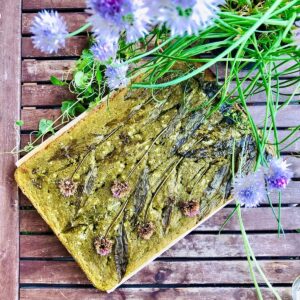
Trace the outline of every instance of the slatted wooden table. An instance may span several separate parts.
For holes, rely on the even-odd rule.
[[[0,155],[1,171],[0,214],[0,299],[10,300],[19,299],[174,299],[257,299],[252,285],[237,221],[234,217],[228,224],[221,235],[217,234],[220,226],[232,210],[233,205],[229,205],[169,250],[112,294],[108,295],[93,288],[82,272],[48,227],[23,195],[18,193],[13,177],[14,164],[16,157]],[[30,37],[30,23],[38,10],[46,8],[54,8],[59,10],[67,21],[70,31],[76,29],[85,19],[85,0],[24,0],[21,7],[21,0],[11,0],[0,2],[0,29],[1,51],[0,78],[1,86],[0,97],[2,105],[0,119],[1,132],[0,141],[0,153],[12,149],[20,138],[22,147],[29,140],[29,131],[36,130],[40,118],[55,119],[59,114],[59,106],[62,100],[75,97],[64,88],[52,86],[49,82],[50,75],[61,77],[66,75],[81,51],[86,45],[86,35],[70,38],[66,48],[51,56],[42,53],[33,48]],[[286,148],[284,155],[293,163],[295,177],[283,195],[282,220],[286,235],[278,239],[276,232],[276,223],[269,207],[264,205],[254,209],[243,209],[243,218],[255,253],[268,278],[277,287],[284,300],[291,298],[290,284],[300,273],[300,235],[295,230],[300,227],[300,158],[291,155],[300,153],[300,141]],[[287,136],[287,127],[300,125],[300,106],[295,104],[290,106],[278,115],[279,137]],[[257,123],[262,122],[265,107],[263,96],[258,94],[251,98],[251,109]],[[14,121],[21,118],[25,123],[20,133],[14,129]],[[266,288],[262,288],[266,299],[273,299]],[[276,206],[277,200],[273,197]]]

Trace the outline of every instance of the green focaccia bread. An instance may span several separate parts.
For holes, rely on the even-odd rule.
[[[252,168],[256,158],[256,148],[244,115],[237,107],[224,107],[207,118],[207,109],[210,97],[214,97],[217,90],[214,82],[205,82],[198,76],[186,82],[164,89],[155,91],[146,89],[123,89],[109,96],[109,101],[81,116],[44,143],[35,151],[20,161],[15,177],[21,189],[81,267],[96,288],[101,290],[110,291],[156,257],[214,213],[226,203],[230,197],[231,179],[231,163],[235,160],[235,169],[247,173]],[[102,244],[104,235],[109,242]]]

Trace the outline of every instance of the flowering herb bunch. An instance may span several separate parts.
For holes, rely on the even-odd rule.
[[[278,235],[283,231],[280,220],[281,192],[292,178],[292,173],[287,162],[280,157],[281,151],[298,140],[293,136],[300,129],[300,125],[290,129],[290,133],[283,139],[279,140],[276,119],[278,112],[291,104],[298,104],[300,79],[297,75],[300,67],[300,0],[188,0],[153,0],[87,0],[87,11],[90,15],[86,24],[74,32],[69,33],[65,21],[56,11],[42,11],[35,18],[31,28],[33,42],[36,48],[48,53],[56,52],[64,46],[67,38],[83,32],[90,27],[92,32],[89,49],[84,50],[73,71],[73,79],[70,83],[52,76],[52,83],[58,85],[69,85],[70,90],[76,94],[77,101],[63,101],[61,119],[72,117],[90,107],[101,102],[105,94],[128,85],[132,80],[132,88],[163,89],[187,80],[211,68],[215,70],[218,87],[215,97],[197,109],[205,109],[207,118],[225,106],[238,104],[245,110],[259,152],[255,168],[251,174],[241,178],[239,171],[235,176],[232,193],[237,203],[236,207],[225,223],[231,218],[234,213],[238,214],[243,238],[252,278],[260,300],[262,297],[253,268],[254,265],[277,298],[279,297],[266,278],[256,261],[243,225],[240,206],[254,207],[267,199],[278,223]],[[266,105],[264,121],[260,128],[255,124],[247,103],[250,97],[259,93],[263,95]],[[174,73],[171,68],[178,62],[195,63],[186,72]],[[278,191],[279,202],[277,214],[268,195],[271,190]],[[39,138],[54,129],[55,122],[49,122],[45,125],[46,120],[42,120],[43,130],[40,130]],[[271,144],[275,149],[273,158],[269,158],[266,150]],[[134,78],[142,73],[147,74],[140,83],[134,82]],[[219,77],[220,65],[225,65],[225,73]],[[167,82],[160,79],[167,73],[172,73]],[[269,142],[272,133],[274,142]],[[292,90],[288,95],[285,88]],[[295,79],[285,79],[293,75]],[[33,143],[26,149],[32,149]],[[235,170],[233,161],[231,170]]]

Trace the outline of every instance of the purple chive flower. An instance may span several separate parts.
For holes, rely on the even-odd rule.
[[[116,57],[118,46],[117,42],[111,42],[111,43],[103,41],[98,41],[98,42],[94,44],[91,48],[91,50],[93,54],[95,59],[100,61],[104,63],[110,60],[110,59],[114,60]]]
[[[197,0],[171,0],[172,3],[178,7],[184,9],[192,8],[197,2]]]
[[[200,30],[202,30],[212,24],[213,20],[217,17],[217,13],[219,10],[218,6],[226,2],[223,0],[194,0],[190,1],[184,0],[170,0],[168,1],[163,1],[164,4],[162,5],[158,19],[161,24],[165,24],[167,28],[169,28],[171,32],[171,36],[181,36],[185,34],[191,35],[194,34],[198,34]]]
[[[126,64],[122,64],[122,62],[118,60],[116,60],[113,66],[108,66],[105,72],[106,80],[107,78],[108,87],[112,90],[124,87],[128,85],[129,81],[129,80],[126,76],[127,71],[128,69],[128,65]]]
[[[136,1],[132,1],[133,3],[133,8],[132,12],[123,17],[123,28],[126,33],[126,41],[129,43],[133,43],[137,41],[145,36],[149,33],[149,29],[151,22],[151,17],[149,13],[149,7],[146,7],[143,3],[143,1],[137,0]]]
[[[255,207],[265,200],[266,196],[266,189],[262,171],[258,171],[243,177],[237,177],[234,182],[233,189],[233,195],[236,200],[239,201],[242,206],[245,205],[245,207]]]
[[[92,23],[94,35],[95,35],[97,39],[104,40],[109,42],[117,40],[124,31],[126,32],[126,38],[127,42],[134,42],[148,34],[148,29],[150,22],[150,18],[148,15],[149,8],[145,6],[143,0],[88,0],[87,5],[89,9],[88,12],[93,15],[88,19]]]
[[[281,190],[285,188],[289,182],[293,174],[293,173],[288,167],[291,165],[287,164],[287,161],[280,158],[279,159],[273,158],[269,163],[269,167],[270,168],[266,169],[265,176],[268,186],[269,190]]]
[[[108,42],[115,41],[119,39],[120,32],[121,12],[121,8],[123,1],[121,0],[87,0],[87,4],[88,10],[86,11],[92,15],[89,20],[92,24],[94,34],[98,40],[105,40]]]
[[[123,13],[124,15],[124,10],[129,9],[131,5],[130,1],[126,0],[88,0],[87,2],[87,6],[91,8],[94,12],[103,18],[109,21],[113,21],[117,23],[122,21],[122,17]]]
[[[31,27],[31,32],[33,35],[32,39],[33,41],[34,47],[39,49],[44,52],[49,53],[57,52],[61,48],[65,46],[65,41],[68,34],[67,28],[66,24],[64,20],[56,11],[51,11],[49,12],[45,10],[39,13],[34,19],[33,23]]]

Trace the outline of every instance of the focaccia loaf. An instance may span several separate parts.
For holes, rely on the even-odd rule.
[[[202,77],[196,77],[186,82],[162,90],[135,89],[126,88],[112,94],[98,107],[80,116],[19,162],[15,177],[19,186],[92,282],[94,286],[102,290],[110,291],[123,282],[222,207],[229,201],[231,185],[231,163],[235,160],[235,168],[247,173],[253,166],[256,156],[256,148],[243,112],[236,107],[223,106],[213,114],[208,113],[217,90],[215,82],[206,82]],[[100,244],[103,238],[108,242],[104,245]]]

